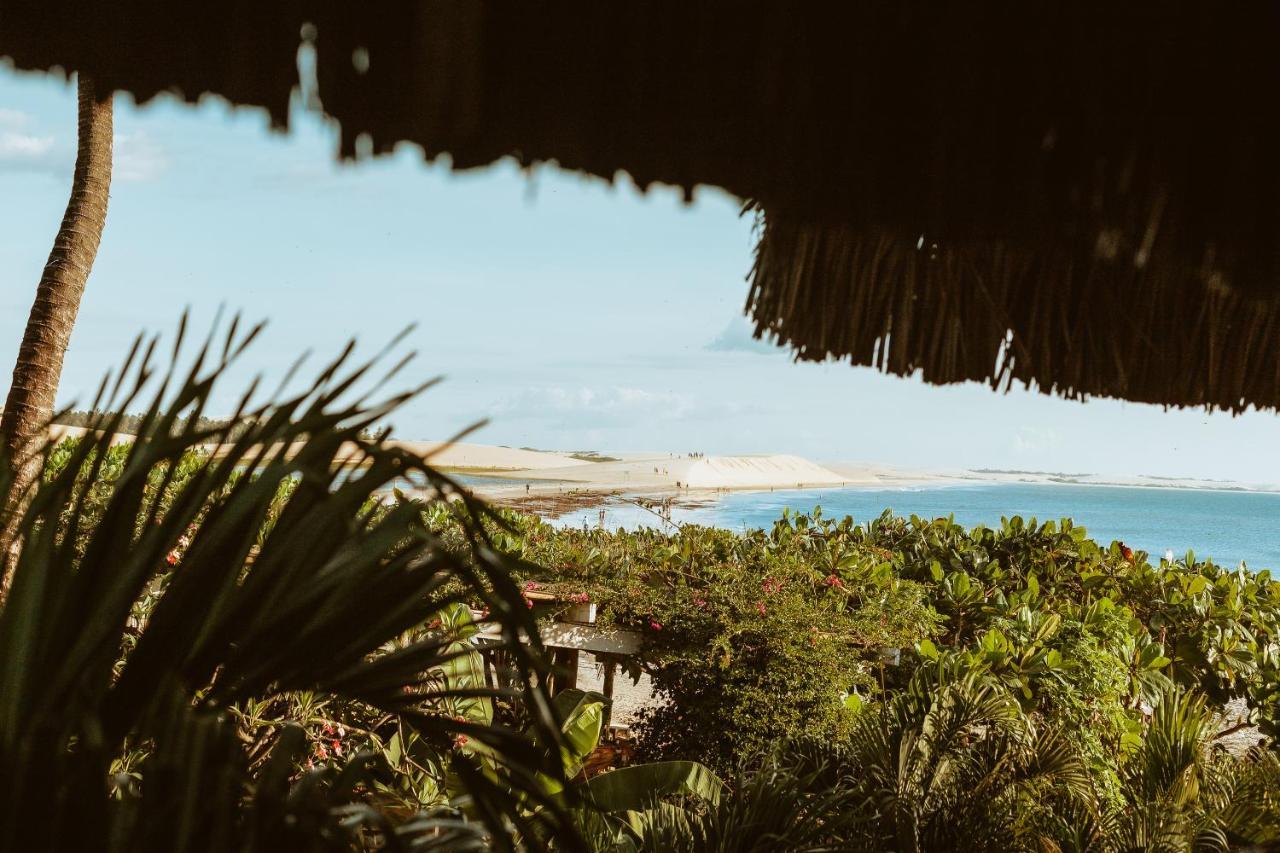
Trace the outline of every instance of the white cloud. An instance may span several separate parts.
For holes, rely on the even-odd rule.
[[[31,118],[30,114],[17,110],[5,108],[0,108],[0,129],[18,130],[29,126],[31,122]]]
[[[1016,453],[1038,453],[1057,448],[1062,444],[1061,434],[1055,429],[1051,427],[1040,427],[1024,426],[1014,435],[1013,448]]]
[[[0,172],[19,172],[49,174],[70,180],[75,160],[75,137],[63,138],[41,132],[32,116],[17,110],[0,109]],[[113,180],[126,182],[150,180],[159,176],[169,168],[169,161],[162,148],[142,131],[115,133],[113,140]]]
[[[766,340],[761,340],[754,337],[754,327],[745,316],[738,315],[731,319],[724,329],[704,348],[709,351],[724,352],[744,352],[760,354],[771,354],[786,353],[786,349]]]
[[[53,170],[59,158],[58,153],[55,149],[55,139],[51,136],[44,136],[12,130],[0,130],[0,171],[25,172],[44,172]]]
[[[41,133],[33,116],[22,111],[11,109],[0,109],[0,172],[56,174],[63,173],[69,176],[74,162],[74,152],[52,134]]]
[[[151,180],[163,174],[169,167],[170,163],[162,148],[151,139],[142,130],[129,133],[118,133],[113,138],[113,179],[126,182]]]
[[[41,137],[25,134],[9,132],[0,135],[0,157],[18,159],[40,157],[51,149],[54,141],[52,137]]]
[[[622,386],[599,388],[585,387],[544,386],[531,388],[501,400],[495,408],[495,415],[504,419],[552,420],[579,426],[597,426],[658,420],[673,420],[687,417],[696,405],[691,395]]]

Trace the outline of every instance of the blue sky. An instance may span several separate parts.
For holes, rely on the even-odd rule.
[[[276,376],[303,350],[332,354],[352,335],[372,350],[411,321],[420,324],[408,343],[420,352],[414,377],[442,375],[446,381],[395,417],[396,434],[409,438],[442,438],[484,417],[491,421],[473,440],[489,443],[567,449],[798,453],[822,461],[867,461],[928,468],[993,467],[1118,474],[1141,473],[1280,482],[1280,416],[1255,413],[1234,417],[1097,400],[1082,404],[1019,391],[1000,396],[979,385],[937,388],[840,364],[794,365],[786,353],[752,342],[741,314],[753,236],[735,201],[716,191],[699,192],[692,206],[666,188],[642,196],[624,179],[616,186],[543,167],[527,174],[508,164],[462,175],[424,164],[415,150],[355,166],[334,163],[334,134],[318,117],[300,115],[290,136],[270,133],[264,115],[209,99],[197,109],[165,101],[138,108],[122,97],[116,111],[116,174],[103,244],[83,304],[62,381],[63,403],[86,399],[139,330],[169,331],[185,307],[206,324],[221,305],[270,322],[266,336],[249,354],[247,367]],[[34,288],[65,205],[74,155],[75,90],[55,78],[18,74],[0,65],[0,334],[0,373],[6,381]]]

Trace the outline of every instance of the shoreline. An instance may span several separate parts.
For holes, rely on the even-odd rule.
[[[637,488],[624,482],[551,481],[511,476],[516,472],[479,473],[475,470],[442,469],[442,473],[493,479],[493,484],[472,482],[465,484],[473,494],[498,505],[518,505],[527,501],[548,500],[561,496],[567,499],[572,495],[583,501],[593,496],[597,504],[611,497],[626,497],[640,499],[661,499],[675,497],[674,505],[698,505],[712,502],[725,495],[785,491],[910,491],[988,486],[1025,486],[1101,488],[1189,492],[1209,492],[1246,495],[1280,495],[1280,489],[1234,485],[1189,485],[1184,482],[1175,483],[1098,481],[1039,478],[1007,478],[976,476],[935,475],[918,478],[872,482],[853,480],[823,483],[800,483],[784,485],[738,485],[710,487],[683,487],[652,485]]]
[[[775,492],[836,491],[895,492],[1015,486],[1072,487],[1268,495],[1280,494],[1280,490],[1234,485],[1189,485],[1185,481],[1170,483],[1070,480],[1041,477],[933,475],[872,481],[850,480],[834,483],[761,486],[675,487],[656,484],[638,487],[616,482],[549,481],[532,478],[517,481],[507,472],[494,472],[490,475],[478,475],[495,482],[463,484],[472,494],[494,505],[540,516],[549,521],[556,522],[571,514],[628,505],[647,510],[646,503],[660,504],[668,500],[674,509],[700,509],[710,507],[729,495]],[[655,510],[650,510],[658,521],[663,516]],[[477,476],[473,469],[468,475]]]
[[[629,494],[637,497],[678,495],[704,500],[732,492],[779,490],[856,489],[901,490],[999,484],[1050,485],[1217,492],[1241,494],[1280,494],[1280,484],[1151,475],[1113,475],[1006,469],[910,470],[882,464],[855,462],[819,464],[790,454],[723,456],[648,452],[603,456],[587,451],[567,452],[452,442],[389,440],[388,444],[421,455],[441,472],[480,481],[466,484],[478,495],[498,501],[513,501],[527,483],[526,496],[562,494],[567,490],[603,495]],[[53,426],[49,437],[54,440],[83,436],[89,431],[82,427]],[[122,434],[112,437],[112,443],[128,443],[134,437]],[[224,448],[207,445],[206,450],[216,458]],[[351,447],[352,465],[358,465],[355,446]]]

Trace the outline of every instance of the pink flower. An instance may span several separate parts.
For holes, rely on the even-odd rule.
[[[531,581],[527,581],[524,586],[524,591],[528,592],[536,590],[540,588],[540,586],[537,582]]]
[[[705,608],[707,604],[706,600],[701,597],[695,596],[692,603],[699,608]]]
[[[174,566],[180,561],[180,553],[175,549],[175,550],[170,551],[166,557],[166,563],[170,566]]]
[[[824,581],[825,586],[843,589],[845,585],[841,579],[834,574],[829,574]]]
[[[453,745],[455,749],[460,748],[468,743],[469,739],[466,734],[457,734],[453,740]]]
[[[783,584],[779,581],[771,577],[765,579],[762,585],[762,589],[766,595],[771,595],[781,590]]]
[[[340,741],[334,739],[331,743],[331,747],[333,751],[336,756],[342,756],[342,747]]]
[[[533,601],[527,597],[524,599],[528,609],[532,609],[534,605]]]
[[[651,619],[649,623],[650,628],[655,631],[659,631],[662,630],[662,624],[656,620]]]
[[[766,614],[766,606],[761,600],[756,603],[756,608],[758,612],[762,616]]]
[[[585,604],[590,602],[590,594],[586,592],[582,592],[569,595],[569,601],[578,604]]]

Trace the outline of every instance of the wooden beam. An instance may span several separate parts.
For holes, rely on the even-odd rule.
[[[569,649],[610,654],[635,655],[642,645],[642,636],[639,632],[613,628],[563,623],[551,623],[541,627],[541,638],[544,645],[550,648]],[[501,629],[493,624],[481,624],[480,637],[497,640],[501,635]]]

